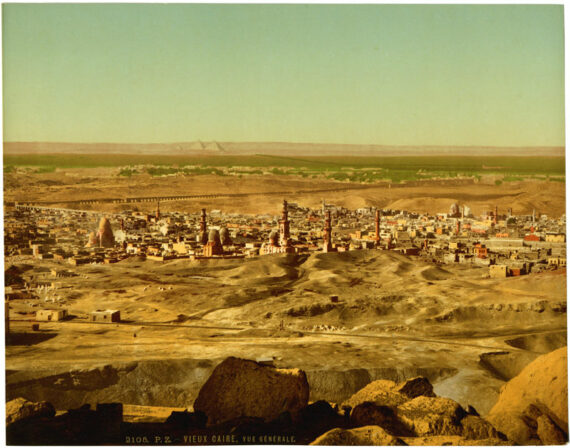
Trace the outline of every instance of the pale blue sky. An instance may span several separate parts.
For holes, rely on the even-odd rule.
[[[560,146],[564,144],[563,6],[538,5],[364,5],[20,4],[3,4],[4,141],[132,142],[223,141],[279,141],[416,145]]]

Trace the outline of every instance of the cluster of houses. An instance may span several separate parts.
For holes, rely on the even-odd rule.
[[[391,250],[437,264],[463,263],[487,267],[490,277],[507,277],[566,267],[565,215],[555,219],[544,215],[513,215],[509,209],[501,215],[496,208],[476,217],[466,205],[452,204],[448,213],[422,214],[399,210],[364,208],[351,210],[323,202],[321,207],[313,209],[284,201],[281,216],[228,214],[218,210],[201,210],[197,213],[161,212],[158,204],[153,214],[129,211],[103,216],[100,212],[17,205],[5,209],[4,233],[5,255],[17,259],[53,260],[61,262],[62,269],[52,269],[50,273],[53,280],[74,276],[73,267],[82,264],[114,263],[135,255],[150,262],[174,259],[243,258],[275,253],[331,252],[370,249]],[[7,281],[6,296],[8,300],[28,296],[36,288],[48,287],[51,283],[44,280],[26,286]],[[88,319],[97,322],[115,322],[121,319],[118,310],[93,310]],[[53,321],[68,318],[61,310],[40,310],[35,317],[39,321]]]
[[[323,202],[319,210],[284,201],[281,216],[228,214],[219,210],[201,211],[193,214],[175,212],[161,213],[159,206],[154,214],[128,211],[103,217],[101,213],[76,210],[43,208],[30,206],[7,209],[5,219],[5,254],[64,261],[72,266],[90,263],[114,263],[136,254],[157,261],[179,258],[201,259],[206,258],[240,258],[280,252],[293,253],[320,251],[343,251],[378,248],[397,251],[403,254],[415,256],[437,263],[469,263],[486,266],[505,265],[507,275],[516,275],[546,268],[565,267],[566,259],[565,215],[555,219],[542,215],[514,215],[508,210],[501,215],[496,208],[474,218],[468,206],[452,204],[449,212],[432,215],[396,210],[365,208],[350,210]],[[112,234],[105,240],[102,228],[109,228]],[[489,271],[494,276],[504,271],[496,267]],[[101,229],[94,238],[96,228]],[[58,275],[66,275],[64,269]]]

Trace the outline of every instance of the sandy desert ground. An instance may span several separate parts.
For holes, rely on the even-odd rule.
[[[69,287],[58,291],[75,319],[64,322],[42,323],[39,334],[17,336],[7,350],[8,399],[25,394],[29,399],[50,401],[60,410],[86,402],[117,401],[142,405],[190,407],[203,381],[219,361],[230,355],[253,359],[274,358],[278,367],[298,367],[307,371],[313,398],[340,402],[375,378],[401,379],[420,374],[434,382],[437,394],[450,397],[466,405],[471,404],[484,415],[494,403],[500,386],[534,358],[566,343],[566,278],[564,270],[516,278],[488,279],[484,268],[438,267],[411,261],[406,257],[386,251],[371,250],[336,254],[278,255],[247,260],[154,262],[129,259],[114,265],[77,267],[78,277],[68,280]],[[94,308],[121,309],[122,324],[88,324],[86,314]],[[16,334],[31,325],[23,313],[20,322],[12,323]],[[52,266],[44,261],[41,266],[30,267],[25,276]],[[337,304],[329,300],[332,292],[340,298]],[[29,311],[15,304],[13,313]]]

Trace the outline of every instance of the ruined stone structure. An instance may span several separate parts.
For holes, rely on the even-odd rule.
[[[208,241],[204,247],[203,252],[204,257],[210,257],[216,255],[223,255],[223,248],[218,230],[212,229],[209,234]]]

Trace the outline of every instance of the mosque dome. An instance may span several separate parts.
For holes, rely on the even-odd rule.
[[[279,237],[279,233],[275,230],[271,232],[269,236],[269,243],[272,245],[278,245]]]
[[[98,240],[95,232],[93,231],[89,233],[88,241],[85,247],[94,247],[98,246]]]
[[[449,215],[454,216],[459,214],[459,207],[457,203],[453,203],[450,207]]]
[[[220,237],[222,245],[230,245],[232,244],[232,240],[229,234],[229,232],[227,228],[225,227],[220,230]]]
[[[216,229],[211,229],[208,236],[208,242],[210,243],[221,244],[220,235],[219,231]]]

